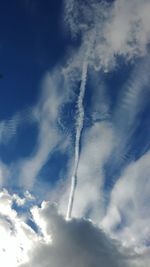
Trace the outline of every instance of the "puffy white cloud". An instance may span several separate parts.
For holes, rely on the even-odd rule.
[[[31,201],[31,202],[35,200],[35,197],[32,195],[31,194],[29,191],[25,191],[24,194],[23,198],[22,196],[21,198],[18,194],[14,193],[12,197],[12,200],[15,201],[18,206],[20,206],[20,207],[25,205],[27,201]]]
[[[14,196],[9,194],[6,190],[0,191],[0,234],[1,238],[0,243],[0,265],[8,267],[22,267],[39,266],[46,267],[51,266],[58,267],[62,266],[69,267],[74,267],[78,266],[85,267],[97,267],[101,266],[106,267],[143,267],[144,265],[149,263],[149,258],[148,249],[144,251],[139,251],[139,254],[136,254],[131,247],[130,252],[124,249],[120,243],[111,238],[104,232],[90,221],[83,219],[73,219],[70,221],[66,221],[62,216],[57,213],[57,206],[48,202],[42,202],[41,207],[35,206],[31,208],[30,212],[22,216],[13,208]],[[28,219],[32,219],[32,221],[36,226],[36,231],[31,228],[28,224]]]
[[[104,233],[97,229],[94,225],[87,221],[81,220],[74,220],[67,222],[59,215],[57,213],[53,206],[45,202],[44,201],[41,208],[35,207],[32,208],[33,219],[40,229],[43,235],[43,237],[39,234],[35,233],[24,221],[23,217],[19,217],[16,211],[12,209],[13,196],[9,195],[7,191],[2,191],[0,195],[1,204],[0,209],[0,231],[1,235],[0,250],[0,254],[1,256],[0,261],[3,266],[9,267],[11,266],[16,267],[22,265],[21,263],[27,261],[26,266],[40,266],[44,267],[49,265],[57,267],[58,266],[99,266],[99,264],[103,264],[103,266],[124,266],[122,261],[123,257],[118,250],[117,245],[113,243],[113,241],[106,237]]]
[[[21,263],[26,261],[28,257],[27,254],[28,250],[30,250],[32,246],[34,240],[36,240],[36,235],[32,229],[26,224],[24,218],[19,216],[16,211],[12,208],[13,200],[14,196],[12,196],[5,190],[4,190],[0,192],[0,234],[1,238],[0,243],[0,262],[1,266],[11,267],[16,267]]]
[[[47,243],[38,242],[30,251],[29,256],[29,261],[25,265],[21,265],[22,267],[39,266],[45,267],[50,266],[61,267],[59,266],[74,267],[78,266],[85,267],[93,267],[102,266],[107,267],[112,266],[113,267],[125,266],[125,256],[119,251],[118,246],[115,241],[111,240],[106,236],[104,232],[97,228],[90,222],[83,219],[80,220],[74,219],[71,221],[65,221],[64,218],[57,214],[56,209],[47,203],[43,203],[41,208],[34,207],[32,211],[34,219],[38,221],[39,227],[44,228],[44,235],[49,235],[52,240]]]

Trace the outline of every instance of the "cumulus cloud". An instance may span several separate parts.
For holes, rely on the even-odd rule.
[[[35,235],[33,230],[26,224],[24,219],[22,216],[22,219],[12,207],[14,196],[12,196],[5,190],[4,190],[0,192],[0,234],[1,238],[0,245],[0,262],[2,266],[12,267],[16,267],[22,262],[27,260],[27,254],[28,250],[30,250],[34,239],[36,239],[36,235]]]
[[[49,266],[67,266],[71,267],[78,266],[106,266],[115,266],[113,267],[125,266],[126,256],[119,249],[117,243],[106,236],[107,235],[90,222],[83,219],[79,220],[75,219],[71,221],[67,222],[63,217],[58,214],[55,206],[47,202],[42,203],[41,207],[34,206],[31,210],[33,220],[39,230],[35,232],[27,223],[27,219],[26,216],[21,217],[14,209],[12,206],[14,196],[9,194],[6,190],[0,191],[0,198],[1,202],[0,207],[0,232],[1,236],[0,247],[0,261],[2,265],[8,267],[12,266],[15,267],[40,266],[44,267]]]
[[[101,266],[108,267],[112,266],[117,267],[142,267],[149,263],[149,253],[148,249],[143,251],[138,251],[138,255],[131,247],[129,252],[127,248],[126,250],[117,240],[111,238],[91,221],[83,219],[73,219],[70,221],[66,221],[62,216],[58,214],[56,205],[49,202],[43,201],[40,207],[38,206],[33,206],[25,214],[21,215],[14,208],[13,204],[16,199],[17,195],[10,195],[6,190],[0,191],[0,232],[1,236],[0,247],[0,262],[3,266],[12,267],[19,267],[42,266],[42,267],[53,266],[57,267],[64,266],[69,267],[82,266],[97,267]],[[28,220],[32,221],[31,225]]]
[[[42,207],[40,208],[35,207],[32,209],[32,213],[35,220],[37,220],[39,227],[44,228],[45,234],[50,235],[52,241],[50,241],[47,243],[37,243],[30,252],[29,255],[30,261],[21,267],[37,266],[41,266],[45,267],[50,266],[56,266],[54,267],[64,266],[68,267],[83,266],[83,267],[87,266],[91,267],[92,266],[115,266],[113,267],[125,266],[125,258],[119,250],[117,245],[114,241],[109,239],[101,230],[97,228],[90,222],[83,219],[79,220],[74,219],[68,222],[64,220],[61,216],[57,214],[56,210],[52,206],[47,203],[43,203]]]

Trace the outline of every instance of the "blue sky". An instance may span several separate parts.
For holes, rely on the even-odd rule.
[[[149,206],[150,186],[149,177],[150,169],[149,165],[150,159],[150,125],[149,121],[150,107],[150,78],[149,74],[150,64],[149,46],[150,42],[149,18],[150,6],[149,0],[133,0],[99,1],[65,0],[47,1],[36,0],[9,1],[1,2],[0,15],[0,73],[4,76],[0,81],[0,195],[1,200],[0,211],[0,230],[6,239],[17,243],[12,254],[13,267],[28,267],[39,264],[44,267],[47,261],[51,261],[54,267],[59,267],[62,261],[65,267],[81,266],[92,267],[98,267],[100,262],[106,267],[110,266],[111,261],[107,261],[102,252],[98,254],[93,250],[88,258],[81,257],[77,260],[76,248],[81,246],[81,250],[88,252],[95,241],[96,252],[100,243],[111,257],[114,267],[124,266],[122,253],[127,259],[125,266],[145,267],[142,262],[145,257],[144,265],[149,263],[150,225],[150,210]],[[7,259],[10,254],[12,247],[0,242],[0,251],[4,266],[9,267],[10,263]],[[81,238],[74,239],[82,231],[85,226],[85,239],[89,238],[89,248]],[[68,253],[70,242],[75,253],[72,255],[73,261],[71,266]],[[116,243],[110,248],[111,238],[120,242],[123,247],[121,253]],[[35,261],[38,253],[41,257],[41,262]],[[27,252],[29,246],[35,258]],[[117,260],[113,257],[113,253],[119,253]],[[70,214],[69,221],[66,221],[66,213]],[[53,234],[57,245],[53,247]],[[135,260],[130,262],[131,253]],[[61,247],[61,242],[66,244],[65,248]],[[60,257],[56,257],[59,251],[62,253]],[[48,254],[47,249],[51,249],[51,255]],[[6,231],[8,226],[10,236]],[[35,243],[39,240],[39,246]]]

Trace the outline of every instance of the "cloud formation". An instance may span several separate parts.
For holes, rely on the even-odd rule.
[[[111,195],[110,203],[108,208],[107,213],[102,222],[103,228],[120,240],[122,240],[122,243],[128,247],[136,248],[134,250],[147,250],[147,244],[150,239],[150,233],[149,228],[150,220],[149,221],[150,212],[149,204],[150,188],[149,173],[150,169],[149,164],[150,156],[149,152],[144,155],[138,160],[129,164],[116,184],[112,190]]]
[[[144,267],[149,261],[149,251],[148,249],[143,252],[136,253],[131,249],[130,250],[124,248],[119,242],[112,239],[103,231],[89,220],[81,219],[73,219],[70,221],[66,221],[62,216],[58,214],[56,205],[43,201],[40,207],[31,205],[33,206],[26,213],[21,214],[15,209],[13,205],[16,200],[22,201],[18,195],[11,195],[6,190],[0,191],[0,232],[1,236],[0,247],[0,261],[3,266],[12,267],[21,267],[40,266],[44,267],[51,266],[59,267],[63,266],[70,267],[74,267],[78,266],[85,267],[97,267],[101,266],[108,267]],[[29,193],[24,196],[25,201],[27,201],[29,197]]]
[[[106,267],[112,266],[116,267],[125,266],[125,257],[119,249],[118,245],[114,241],[110,239],[99,229],[90,222],[83,219],[77,220],[67,221],[57,213],[56,207],[47,202],[42,203],[41,207],[33,206],[31,210],[32,215],[32,219],[37,226],[38,230],[36,233],[27,223],[29,215],[20,216],[12,206],[15,198],[16,200],[16,195],[11,195],[6,191],[2,191],[0,194],[1,205],[0,206],[0,231],[1,235],[0,252],[1,257],[0,260],[3,265],[9,267],[11,266],[16,267],[43,266],[41,267],[53,266],[57,267],[64,266],[68,267],[83,266],[96,267],[102,265]]]
[[[47,233],[51,236],[52,240],[51,244],[37,244],[30,252],[31,260],[23,267],[38,266],[46,267],[49,266],[61,267],[59,266],[74,267],[78,266],[85,267],[97,267],[101,265],[105,267],[114,266],[114,267],[125,266],[123,255],[119,251],[117,245],[104,234],[101,230],[97,228],[90,222],[83,219],[79,220],[74,219],[68,222],[64,220],[61,216],[57,214],[56,210],[47,203],[46,203],[40,208],[33,208],[32,212],[35,217],[38,221],[40,226],[45,221],[45,228]]]
[[[15,267],[19,266],[20,263],[27,260],[27,254],[28,250],[30,250],[33,242],[36,238],[36,236],[33,230],[25,223],[25,219],[24,217],[20,217],[17,213],[12,207],[13,204],[17,196],[17,203],[19,200],[19,204],[21,200],[18,196],[14,195],[10,195],[6,190],[4,190],[0,192],[0,234],[1,238],[0,245],[0,261],[1,265],[5,266],[10,267],[10,266]]]
[[[61,110],[62,105],[67,101],[68,97],[68,92],[64,90],[64,78],[60,69],[59,68],[52,73],[47,73],[44,78],[42,84],[42,91],[40,99],[38,104],[34,107],[32,111],[33,118],[37,121],[39,131],[38,135],[38,139],[35,150],[32,155],[28,158],[20,162],[20,184],[27,188],[31,188],[34,184],[36,178],[52,152],[59,144],[62,140],[63,136],[58,130],[58,126],[59,114]]]
[[[93,39],[93,49],[91,55],[90,64],[93,65],[96,70],[103,68],[108,70],[115,66],[115,61],[117,56],[123,56],[127,60],[131,60],[137,57],[145,55],[147,52],[147,46],[149,42],[150,38],[149,23],[149,15],[150,4],[148,0],[141,1],[139,0],[133,0],[132,2],[128,0],[117,0],[110,3],[106,1],[99,1],[95,0],[91,1],[79,1],[70,0],[65,2],[65,14],[66,24],[69,25],[70,31],[73,37],[80,36],[82,37],[82,44],[85,48],[90,39]]]
[[[88,56],[87,69],[87,87],[89,83],[88,76],[93,78],[91,93],[93,95],[91,107],[91,123],[88,128],[84,127],[84,118],[82,118],[83,133],[81,147],[80,159],[77,172],[78,182],[73,211],[73,215],[76,219],[66,222],[63,216],[66,212],[69,195],[69,180],[65,178],[62,192],[60,184],[51,190],[49,198],[56,198],[60,215],[49,203],[43,202],[42,207],[33,207],[29,213],[21,217],[12,207],[13,201],[24,206],[27,196],[21,199],[16,195],[12,197],[5,191],[1,193],[0,218],[0,228],[1,234],[7,242],[1,243],[0,252],[1,257],[6,265],[15,267],[19,264],[24,267],[37,266],[46,267],[50,265],[57,267],[61,266],[70,267],[80,266],[85,267],[106,267],[134,266],[148,266],[150,261],[148,256],[150,235],[149,227],[150,221],[149,197],[150,193],[149,174],[149,152],[137,160],[132,159],[129,165],[123,169],[111,186],[108,199],[106,204],[104,185],[106,179],[104,169],[106,162],[111,159],[111,168],[120,167],[128,155],[131,140],[137,128],[139,118],[146,105],[148,93],[149,75],[149,65],[148,46],[150,38],[149,17],[150,4],[148,0],[117,0],[109,4],[104,1],[98,1],[66,0],[65,11],[65,17],[67,28],[69,24],[72,37],[80,39],[80,43],[67,57],[65,65],[57,67],[53,72],[46,74],[43,82],[41,96],[36,106],[32,108],[32,117],[39,125],[38,139],[34,153],[27,158],[19,160],[12,168],[19,170],[19,184],[25,188],[33,189],[40,171],[43,167],[55,149],[61,150],[61,145],[67,137],[59,127],[63,119],[61,117],[63,109],[68,102],[75,103],[77,98],[77,90],[82,79],[82,67],[89,45],[92,47]],[[94,77],[105,75],[102,70],[108,71],[116,70],[117,61],[120,56],[126,61],[134,62],[135,58],[141,58],[131,75],[119,91],[114,110],[111,110],[108,93],[105,94],[106,85]],[[16,132],[18,124],[18,119],[0,123],[0,142],[7,136],[5,143],[9,141]],[[0,183],[4,184],[4,179],[11,175],[9,169],[1,161],[0,166]],[[116,242],[112,240],[110,236],[122,242],[132,253],[121,253]],[[69,166],[65,175],[68,179],[71,172],[73,159],[69,160]],[[38,230],[36,231],[27,223],[28,215]],[[68,148],[72,149],[74,136],[71,136]],[[96,225],[84,219],[84,217],[91,219]],[[107,235],[99,229],[99,225],[106,231]],[[77,115],[75,111],[73,116]]]

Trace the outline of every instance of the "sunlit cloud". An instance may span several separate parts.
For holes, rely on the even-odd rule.
[[[7,186],[12,192],[11,186],[17,187],[20,192],[10,193],[5,190],[0,192],[0,260],[5,267],[28,267],[32,266],[73,267],[77,266],[84,267],[144,267],[149,265],[150,223],[149,195],[150,197],[149,168],[150,155],[148,140],[143,143],[142,148],[134,148],[138,153],[131,151],[137,134],[142,139],[142,135],[138,130],[149,103],[149,70],[150,66],[149,51],[150,32],[149,27],[150,20],[149,16],[150,6],[149,0],[127,0],[105,1],[95,0],[89,1],[75,0],[65,0],[63,7],[63,29],[71,40],[72,44],[63,58],[53,69],[44,73],[41,79],[40,92],[36,103],[25,111],[18,113],[11,118],[0,122],[0,144],[7,146],[19,134],[19,126],[26,121],[37,124],[37,139],[31,153],[8,164],[0,159],[0,188]],[[44,176],[38,181],[42,171],[55,152],[68,156],[61,177],[49,177],[50,185],[47,189]],[[122,74],[125,68],[129,68],[128,74]],[[125,80],[120,82],[120,74],[124,75]],[[111,79],[114,75],[118,76],[113,83]],[[32,190],[34,197],[28,190]],[[59,163],[56,159],[55,166]],[[147,121],[145,128],[148,129]]]

